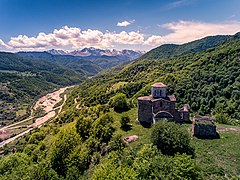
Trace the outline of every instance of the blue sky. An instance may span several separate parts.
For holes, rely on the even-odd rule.
[[[165,43],[173,43],[180,44],[204,37],[208,35],[225,34],[233,34],[240,31],[240,0],[101,0],[1,0],[0,3],[0,50],[14,51],[25,50],[44,50],[53,48],[69,50],[80,49],[91,46],[100,48],[119,49],[123,49],[128,48],[132,49],[147,50]]]

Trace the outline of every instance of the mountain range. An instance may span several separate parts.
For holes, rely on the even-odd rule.
[[[21,56],[26,57],[44,59],[55,59],[54,61],[58,62],[61,61],[60,64],[69,67],[66,63],[71,62],[71,67],[72,67],[74,71],[78,65],[83,63],[88,65],[88,67],[91,66],[95,66],[95,71],[91,67],[91,71],[95,74],[101,70],[104,69],[110,68],[114,66],[129,62],[134,59],[138,58],[144,54],[145,52],[141,51],[127,50],[118,51],[113,49],[114,50],[108,50],[98,49],[91,47],[89,48],[85,48],[81,50],[68,51],[52,49],[47,51],[39,52],[18,52],[17,54]],[[92,75],[94,74],[89,74]]]
[[[126,49],[119,51],[121,50],[117,50],[113,49],[112,50],[106,49],[99,49],[92,47],[89,48],[85,48],[81,50],[68,51],[52,49],[45,52],[47,52],[54,55],[69,55],[83,57],[96,56],[94,57],[111,56],[116,56],[123,57],[127,59],[131,60],[135,59],[139,57],[145,53],[144,51],[130,50]]]

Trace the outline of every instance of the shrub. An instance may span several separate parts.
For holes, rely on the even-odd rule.
[[[76,130],[79,135],[80,135],[83,140],[86,140],[89,136],[91,128],[91,126],[93,122],[93,120],[89,117],[85,118],[81,117],[77,119],[76,126]]]
[[[123,140],[122,139],[122,134],[118,133],[114,135],[109,143],[110,150],[112,151],[123,150],[125,146],[125,144]]]
[[[181,154],[177,154],[173,159],[173,170],[171,174],[172,178],[177,180],[186,179],[192,179],[192,180],[196,179],[200,179],[201,172],[199,170],[195,164],[194,160],[189,156],[185,154],[179,155]]]
[[[157,147],[163,154],[168,155],[173,155],[178,152],[181,153],[185,153],[193,155],[194,150],[193,149],[190,145],[190,136],[186,129],[183,129],[180,125],[173,122],[162,121],[158,121],[154,126],[152,130],[151,136],[151,140],[153,144],[157,146]]]
[[[110,99],[109,101],[109,105],[114,108],[114,111],[119,112],[123,112],[128,110],[129,108],[127,100],[126,95],[122,93],[118,93],[120,94],[117,94]]]
[[[92,125],[91,134],[92,137],[98,139],[100,143],[106,142],[106,143],[111,139],[112,135],[115,130],[112,125],[113,121],[113,117],[112,117],[107,114],[106,114],[102,116],[95,121],[94,122]]]
[[[217,122],[221,124],[229,124],[229,119],[227,115],[222,113],[218,114],[215,115],[216,122]]]
[[[127,127],[129,125],[130,121],[130,120],[129,116],[122,116],[121,119],[120,123],[121,121],[121,128]]]

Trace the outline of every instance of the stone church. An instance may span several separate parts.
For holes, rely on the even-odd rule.
[[[151,94],[152,95],[147,96],[143,96],[138,98],[138,121],[142,124],[153,124],[158,120],[163,118],[167,118],[168,119],[176,122],[189,123],[191,122],[189,118],[189,112],[190,108],[188,104],[186,104],[179,110],[177,110],[175,106],[176,102],[176,97],[173,95],[167,95],[166,89],[167,87],[166,85],[160,82],[159,82],[152,85]]]

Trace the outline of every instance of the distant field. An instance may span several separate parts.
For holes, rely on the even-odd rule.
[[[240,175],[240,132],[228,131],[222,131],[218,134],[220,134],[220,139],[207,140],[199,139],[192,137],[191,143],[195,148],[195,155],[196,163],[202,171],[205,178],[207,177],[211,179],[222,179],[231,178],[231,176],[235,176]],[[130,144],[130,147],[140,149],[145,143],[151,143],[150,140],[151,128],[144,128],[140,125],[136,123],[137,111],[136,107],[127,112],[120,114],[116,113],[112,111],[111,114],[115,120],[114,125],[123,135],[124,138],[130,135],[135,135],[140,136],[138,140]],[[120,119],[123,114],[128,115],[131,119],[132,129],[126,132],[120,129]],[[240,127],[236,127],[227,125],[217,125],[219,126],[229,128],[229,127],[238,129]],[[189,124],[184,124],[184,126],[190,130],[192,126]],[[227,178],[222,178],[225,176]]]

